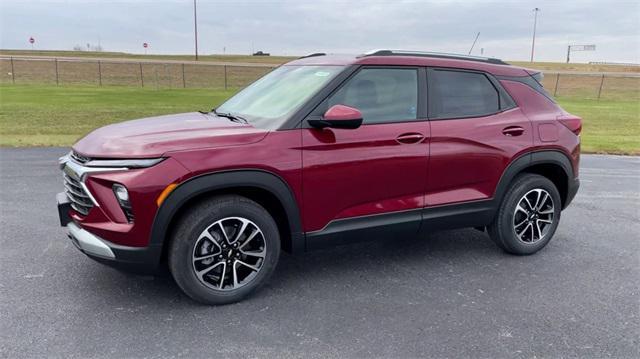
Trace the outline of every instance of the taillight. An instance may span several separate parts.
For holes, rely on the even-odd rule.
[[[566,114],[568,115],[562,115],[557,117],[557,120],[575,134],[579,135],[582,129],[582,119],[579,117],[572,115]]]

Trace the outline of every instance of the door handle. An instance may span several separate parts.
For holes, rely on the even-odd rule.
[[[514,137],[519,136],[523,134],[525,130],[522,127],[518,126],[510,126],[503,129],[502,132],[505,136],[512,137]]]
[[[396,138],[396,141],[402,144],[413,144],[421,142],[425,137],[425,136],[419,133],[408,133],[400,135]]]

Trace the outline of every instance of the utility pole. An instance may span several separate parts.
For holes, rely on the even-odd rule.
[[[197,23],[197,7],[196,0],[194,0],[194,26],[195,46],[195,60],[198,61],[198,42]]]
[[[534,58],[535,39],[536,35],[537,17],[537,15],[540,10],[540,9],[536,7],[536,8],[533,9],[534,13],[534,20],[533,35],[531,53],[531,57],[530,61],[533,62]]]

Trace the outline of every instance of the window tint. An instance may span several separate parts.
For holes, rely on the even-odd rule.
[[[484,75],[479,73],[441,70],[434,70],[429,72],[429,89],[431,96],[429,105],[431,110],[431,115],[436,118],[444,118],[467,117],[486,115],[493,113],[498,112],[500,108],[500,101],[498,92],[488,78]]]
[[[363,122],[367,124],[413,120],[417,119],[418,97],[418,73],[416,69],[393,69],[372,68],[361,70],[333,95],[328,99],[328,107],[339,104],[355,107],[363,113]]]

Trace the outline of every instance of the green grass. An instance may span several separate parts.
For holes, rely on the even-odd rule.
[[[22,86],[0,85],[0,146],[69,146],[93,129],[115,122],[149,116],[211,109],[233,94],[233,91],[198,89],[145,89],[129,87],[86,87]]]
[[[81,87],[25,85],[0,85],[0,146],[68,146],[92,130],[110,123],[156,115],[211,109],[233,94],[233,90],[228,91],[205,89],[161,89],[126,87]],[[582,147],[583,152],[594,153],[640,154],[640,102],[628,100],[590,100],[562,97],[557,100],[566,110],[583,118]]]
[[[632,154],[640,156],[640,102],[636,100],[592,100],[569,98],[557,98],[558,101],[565,110],[583,118],[582,143],[582,151],[588,153]]]

